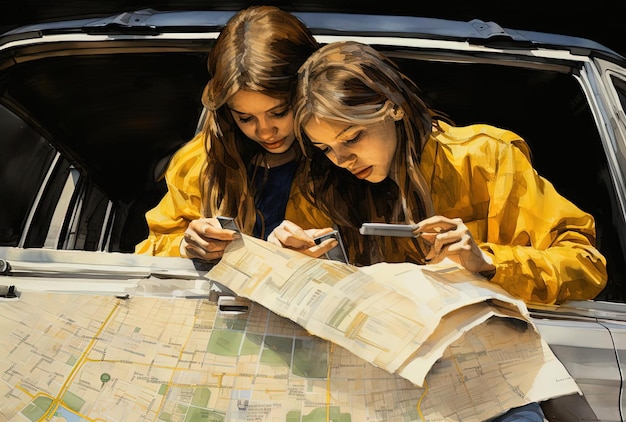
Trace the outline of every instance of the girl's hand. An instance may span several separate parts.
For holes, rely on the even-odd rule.
[[[448,258],[462,266],[466,269],[473,272],[490,272],[495,270],[491,257],[486,254],[478,247],[469,230],[460,218],[451,219],[443,216],[433,216],[420,222],[414,232],[418,236],[422,238],[426,244],[430,245],[430,249],[425,258],[429,263],[440,263],[443,259]]]
[[[180,252],[183,257],[200,259],[207,262],[213,262],[221,258],[227,245],[233,240],[240,237],[239,233],[233,230],[223,229],[217,219],[213,218],[202,218],[191,221],[185,233],[180,245]]]
[[[309,229],[305,230],[289,220],[285,220],[272,231],[268,237],[269,242],[282,247],[298,251],[312,257],[318,258],[339,244],[336,239],[328,239],[318,245],[316,244],[314,239],[319,236],[332,232],[333,228],[313,229]]]

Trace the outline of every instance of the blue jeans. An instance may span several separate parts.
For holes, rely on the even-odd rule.
[[[495,418],[490,420],[490,422],[544,422],[544,415],[542,409],[538,403],[531,403],[524,406],[513,408],[508,411],[504,414]]]

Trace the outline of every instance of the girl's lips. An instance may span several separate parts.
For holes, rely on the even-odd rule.
[[[279,140],[271,143],[262,143],[262,146],[267,149],[269,150],[276,149],[282,147],[286,140],[286,138],[283,138]]]
[[[353,175],[358,178],[361,179],[365,179],[370,176],[373,170],[373,168],[374,167],[370,166],[366,168],[357,172],[353,172]]]

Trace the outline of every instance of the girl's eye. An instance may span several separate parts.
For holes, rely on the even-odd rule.
[[[281,118],[281,117],[285,117],[289,112],[289,108],[286,109],[280,112],[274,113],[273,112],[274,117]]]
[[[343,141],[348,145],[356,143],[362,138],[363,132],[361,131],[357,133],[354,138]]]
[[[248,117],[242,118],[244,117],[240,117],[238,118],[240,122],[245,124],[246,123],[250,122],[253,118],[254,117]]]
[[[318,147],[323,153],[327,155],[331,150],[332,149],[328,146],[324,145],[317,145],[317,149]]]

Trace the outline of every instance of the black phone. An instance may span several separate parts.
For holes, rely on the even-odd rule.
[[[240,231],[234,218],[228,217],[218,216],[217,219],[223,229],[227,229],[237,231],[235,232],[240,232]]]
[[[324,241],[330,238],[337,239],[338,245],[327,252],[324,256],[326,259],[338,261],[344,263],[348,263],[348,259],[341,237],[340,233],[335,229],[334,231],[314,238],[315,243],[319,245]]]

